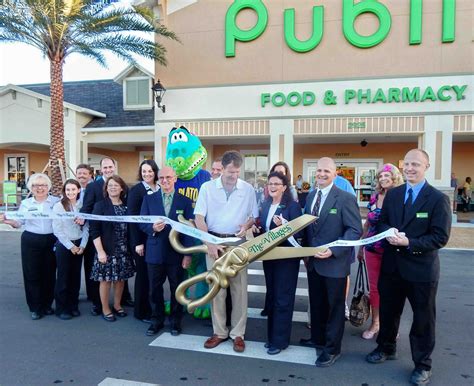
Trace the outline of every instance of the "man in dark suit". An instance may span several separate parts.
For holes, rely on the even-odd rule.
[[[96,203],[104,200],[104,181],[116,173],[116,163],[112,158],[104,157],[100,162],[100,167],[102,175],[93,182],[87,184],[82,202],[81,213],[91,214]],[[91,313],[94,317],[102,313],[99,292],[99,282],[91,281],[90,284],[90,295],[88,292],[88,297],[90,297],[92,302]],[[96,251],[91,238],[88,243],[84,252],[84,263],[85,267],[87,262],[88,270],[93,268],[92,267]],[[122,297],[122,305],[133,306],[133,302],[128,287],[128,281],[125,281],[124,291]],[[90,271],[85,273],[86,277],[90,277]]]
[[[345,320],[345,294],[346,278],[350,273],[352,247],[332,247],[307,259],[308,280],[311,314],[311,338],[300,340],[303,345],[314,346],[321,351],[316,361],[316,367],[330,367],[340,356]],[[333,182],[336,177],[336,166],[332,158],[324,157],[317,162],[316,179],[317,188],[308,197],[305,208],[305,213],[317,216],[318,220],[306,228],[305,235],[305,245],[314,247],[323,245],[336,240],[358,240],[362,233],[361,219],[358,206],[354,196],[336,187]]]
[[[153,306],[151,324],[146,333],[149,337],[156,334],[164,327],[165,313],[163,287],[164,282],[168,278],[170,290],[171,309],[170,313],[171,335],[176,336],[181,333],[181,321],[183,313],[183,308],[177,301],[175,297],[175,291],[184,278],[184,269],[188,268],[191,262],[191,256],[184,256],[173,249],[169,241],[169,235],[171,227],[163,222],[157,222],[153,224],[139,224],[142,231],[147,234],[147,238],[145,250],[145,259],[148,265],[148,272],[151,291],[151,299]],[[158,179],[161,189],[154,194],[145,196],[142,205],[140,214],[165,216],[176,221],[180,213],[187,219],[193,218],[192,200],[176,192],[174,188],[177,179],[175,171],[171,168],[166,166],[159,170]],[[182,235],[182,244],[187,247],[195,245],[190,237]]]
[[[431,377],[431,356],[435,343],[435,307],[440,265],[437,251],[448,243],[451,225],[451,211],[448,197],[428,184],[424,177],[429,165],[429,155],[421,149],[412,149],[405,155],[403,172],[407,183],[391,190],[387,193],[382,209],[379,224],[379,232],[392,228],[396,229],[395,236],[387,238],[382,259],[381,272],[378,284],[380,296],[380,329],[377,341],[378,347],[365,358],[371,363],[381,363],[388,359],[396,359],[396,339],[405,301],[408,297],[413,311],[413,320],[409,336],[413,359],[415,366],[410,379],[411,383],[417,385],[427,384]]]

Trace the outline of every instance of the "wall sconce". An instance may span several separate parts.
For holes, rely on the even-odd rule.
[[[366,147],[368,144],[368,142],[364,139],[360,142],[360,146],[362,147]]]
[[[154,97],[158,108],[159,108],[164,114],[166,110],[165,105],[161,105],[164,95],[166,91],[165,87],[161,84],[160,80],[158,79],[156,83],[151,88],[154,94]]]

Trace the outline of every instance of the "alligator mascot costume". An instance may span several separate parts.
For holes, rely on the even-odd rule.
[[[171,129],[168,138],[168,144],[166,154],[166,164],[174,169],[178,179],[175,188],[177,192],[191,199],[195,205],[197,199],[200,187],[205,182],[211,179],[210,173],[202,168],[207,159],[207,151],[202,145],[198,137],[192,134],[183,126]],[[201,253],[192,255],[192,263],[190,267],[187,271],[189,278],[207,270],[205,255]],[[210,319],[210,304],[205,305],[197,308],[194,313],[194,317],[202,319]],[[204,282],[200,282],[194,288],[194,293],[190,296],[199,298],[208,292],[208,285]]]

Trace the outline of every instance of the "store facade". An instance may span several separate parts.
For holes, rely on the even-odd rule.
[[[170,126],[183,125],[199,136],[209,151],[210,161],[230,148],[244,153],[246,163],[242,176],[257,186],[264,180],[268,168],[276,161],[283,160],[289,164],[295,178],[300,173],[305,181],[313,181],[317,159],[323,156],[333,157],[341,171],[355,186],[361,206],[366,202],[375,170],[386,161],[399,165],[407,149],[421,147],[430,154],[432,164],[427,178],[437,187],[449,187],[452,170],[461,179],[474,173],[473,72],[473,52],[471,19],[473,4],[469,1],[364,1],[355,3],[351,0],[325,1],[199,1],[181,2],[154,1],[155,10],[166,24],[180,36],[183,44],[168,44],[169,67],[156,66],[155,74],[167,88],[165,115],[158,110],[155,114],[155,158],[161,163]]]

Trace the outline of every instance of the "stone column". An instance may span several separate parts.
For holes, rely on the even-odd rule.
[[[293,176],[294,146],[294,119],[275,119],[270,121],[270,167],[279,161],[283,161],[287,163]],[[289,182],[293,185],[293,180]]]

